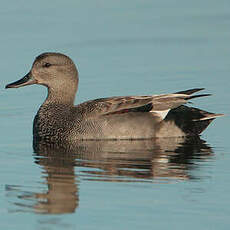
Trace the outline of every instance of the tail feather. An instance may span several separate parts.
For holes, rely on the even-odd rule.
[[[224,114],[219,114],[211,113],[207,113],[204,117],[197,119],[193,119],[193,121],[202,121],[207,120],[214,119],[221,116],[224,116]]]
[[[165,119],[166,123],[168,121],[174,121],[177,126],[178,127],[187,135],[198,135],[205,130],[208,126],[216,117],[222,116],[225,114],[218,114],[212,113],[202,110],[195,108],[182,105],[174,109],[170,110],[168,114]]]

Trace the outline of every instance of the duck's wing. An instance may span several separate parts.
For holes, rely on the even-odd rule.
[[[82,108],[87,115],[88,116],[92,115],[95,116],[109,115],[122,113],[133,112],[147,112],[156,113],[162,120],[166,116],[169,110],[177,107],[188,102],[190,99],[198,97],[207,96],[211,94],[203,94],[191,96],[191,94],[202,89],[190,89],[192,90],[183,91],[175,93],[169,94],[156,95],[148,96],[133,96],[117,97],[103,98],[90,101],[80,104],[78,107]]]
[[[105,115],[122,112],[130,112],[130,110],[144,107],[142,112],[147,112],[151,109],[149,105],[151,104],[152,100],[152,96],[122,96],[120,97],[116,97],[102,98],[89,101],[82,103],[76,107],[83,108],[88,115],[92,114],[93,115]]]

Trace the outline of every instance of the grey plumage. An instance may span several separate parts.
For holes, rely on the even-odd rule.
[[[30,72],[23,79],[7,85],[6,88],[15,88],[30,84],[38,84],[45,85],[48,89],[48,95],[45,101],[40,108],[35,117],[34,122],[33,132],[35,140],[42,139],[52,142],[75,141],[82,139],[142,139],[158,137],[197,135],[201,133],[213,119],[223,114],[214,114],[190,107],[184,106],[188,100],[199,97],[208,96],[210,94],[191,95],[203,89],[204,88],[197,88],[170,94],[146,96],[129,96],[104,98],[88,101],[74,107],[74,100],[78,85],[78,72],[76,67],[72,60],[65,55],[58,53],[45,53],[38,56],[34,62]],[[200,128],[194,128],[195,126]]]

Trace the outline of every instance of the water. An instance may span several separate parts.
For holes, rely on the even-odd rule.
[[[35,56],[45,51],[56,51],[65,53],[73,58],[79,68],[80,78],[80,85],[76,103],[95,98],[116,95],[146,94],[172,92],[195,87],[204,87],[215,96],[194,101],[194,106],[213,112],[220,112],[229,115],[229,68],[230,50],[229,41],[230,5],[229,1],[124,1],[57,1],[53,2],[24,0],[18,4],[8,1],[1,4],[0,15],[1,34],[0,38],[1,58],[1,108],[0,112],[1,136],[0,169],[1,229],[139,229],[144,227],[151,229],[199,229],[228,229],[230,208],[229,195],[230,186],[229,177],[230,148],[228,134],[229,116],[217,119],[203,134],[200,140],[168,139],[158,140],[153,143],[141,141],[126,143],[103,142],[83,144],[77,149],[63,149],[59,151],[54,148],[43,149],[42,146],[34,152],[32,145],[32,123],[35,113],[47,94],[43,87],[33,86],[12,90],[3,90],[6,84],[18,79],[28,72]]]

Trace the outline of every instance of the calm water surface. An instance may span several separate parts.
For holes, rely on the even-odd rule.
[[[229,175],[230,151],[229,137],[230,107],[229,99],[230,49],[229,43],[230,39],[230,2],[213,0],[197,1],[115,1],[58,1],[54,2],[25,0],[18,4],[9,1],[1,4],[0,15],[1,80],[0,121],[1,130],[0,155],[1,159],[0,176],[1,183],[0,190],[1,205],[0,210],[1,229],[107,229],[185,229],[229,229],[230,203],[229,199],[230,185]],[[95,98],[117,95],[152,94],[171,92],[196,87],[205,87],[207,92],[215,95],[211,97],[194,100],[194,106],[213,112],[221,112],[228,116],[215,120],[200,138],[170,138],[145,141],[111,141],[83,142],[76,146],[63,147],[40,144],[32,147],[32,123],[35,113],[46,96],[46,90],[40,86],[33,86],[12,90],[4,90],[5,85],[25,75],[31,66],[34,57],[45,51],[56,51],[65,53],[71,56],[78,66],[80,75],[80,84],[76,103]]]

